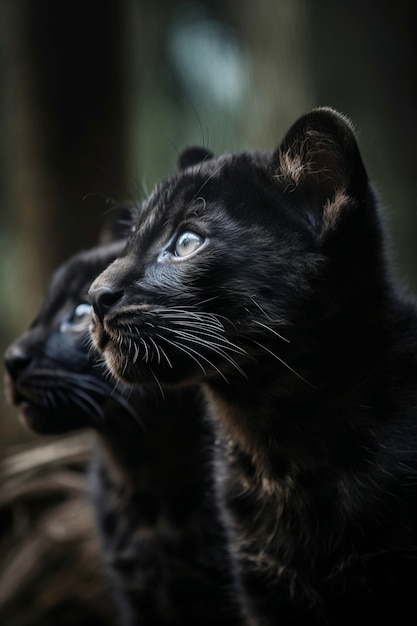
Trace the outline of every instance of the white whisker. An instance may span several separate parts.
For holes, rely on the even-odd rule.
[[[95,414],[102,420],[104,419],[104,413],[102,407],[89,395],[83,392],[81,388],[74,388],[72,392],[71,390],[68,395],[73,397],[74,399],[78,399],[83,401],[86,405],[90,406],[92,410],[94,410]],[[93,417],[93,412],[89,414]]]
[[[150,369],[151,373],[154,378],[161,393],[163,399],[165,399],[165,394],[160,382],[152,368],[151,366]]]
[[[200,187],[196,193],[195,195],[198,196],[211,179],[225,166],[225,163],[223,163],[210,175]]]
[[[286,362],[268,348],[253,339],[251,339],[252,342],[263,350],[264,350],[277,360],[297,377],[309,386],[315,389],[315,386],[308,381],[295,370]]]
[[[205,375],[207,374],[206,370],[204,368],[197,358],[196,358],[191,354],[190,353],[188,349],[174,341],[170,340],[164,336],[162,335],[157,335],[158,337],[172,346],[177,349],[178,349],[184,353],[197,363],[197,364],[201,369]]]
[[[290,343],[290,341],[272,328],[262,322],[258,321],[259,320],[254,320],[254,323],[260,326],[268,331],[272,333],[279,338],[285,342]]]
[[[230,363],[243,377],[247,378],[245,373],[231,356],[227,354],[224,349],[224,345],[211,342],[202,338],[198,336],[193,335],[188,332],[175,330],[168,328],[163,328],[166,330],[173,333],[177,336],[181,337],[183,340],[208,347],[211,351],[220,356]],[[238,350],[230,348],[233,351],[237,352]]]

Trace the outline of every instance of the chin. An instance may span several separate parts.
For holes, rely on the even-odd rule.
[[[45,408],[40,408],[28,402],[21,402],[17,407],[19,420],[23,425],[27,429],[31,432],[42,435],[57,435],[76,430],[85,427],[84,420],[78,419],[80,416],[72,414],[69,416],[64,412],[60,414],[58,419],[56,411],[50,414]]]
[[[184,382],[183,377],[179,376],[180,368],[164,366],[160,363],[145,363],[141,364],[140,361],[134,361],[128,358],[116,348],[109,343],[106,348],[103,354],[106,365],[110,372],[116,379],[129,386],[136,385],[158,385],[175,386],[180,385]]]
[[[94,349],[100,353],[104,353],[106,349],[111,341],[111,337],[106,331],[103,326],[98,320],[94,312],[92,312],[90,324],[89,329],[89,333],[92,345]]]
[[[46,419],[45,413],[39,413],[36,407],[27,402],[22,402],[17,407],[18,415],[20,423],[29,431],[39,434],[54,434],[54,430],[51,427],[51,420]]]
[[[111,374],[118,380],[128,385],[132,385],[145,384],[152,381],[155,383],[155,379],[151,373],[149,367],[142,369],[138,363],[133,363],[117,350],[108,345],[103,353],[106,365]]]

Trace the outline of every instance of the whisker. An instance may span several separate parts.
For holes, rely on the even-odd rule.
[[[268,331],[272,333],[279,338],[284,341],[288,343],[290,343],[290,340],[286,338],[272,328],[262,322],[258,321],[259,320],[254,320],[254,323],[260,326]]]
[[[211,333],[205,332],[203,336],[191,333],[186,330],[179,330],[175,328],[163,327],[159,327],[162,329],[176,334],[185,338],[189,338],[197,343],[200,343],[207,346],[211,347],[215,346],[221,348],[226,348],[233,352],[245,355],[246,351],[232,343],[226,338],[219,336],[215,333]],[[204,337],[211,337],[217,341],[212,342],[207,339],[204,339]]]
[[[250,340],[259,347],[267,352],[276,359],[285,367],[290,371],[297,377],[309,386],[315,389],[316,388],[313,384],[308,381],[301,375],[295,370],[286,362],[268,348],[253,339]]]
[[[92,417],[96,414],[102,422],[104,418],[104,413],[102,408],[91,397],[84,393],[79,389],[75,389],[68,392],[68,397],[72,398],[73,402],[79,406],[83,411]]]
[[[137,346],[135,346],[135,353],[133,359],[133,363],[137,363],[136,362],[139,356],[139,347]]]
[[[121,384],[119,380],[115,380],[114,386],[111,392],[110,397],[118,403],[133,419],[142,429],[144,429],[144,425],[137,412],[132,406],[129,401],[126,397],[126,393],[129,393],[129,397],[132,393],[132,389],[131,391],[128,387],[123,386],[123,392],[120,391],[116,388]]]
[[[184,331],[174,331],[168,328],[166,330],[173,332],[181,337],[186,341],[189,341],[198,345],[205,345],[215,353],[222,357],[232,365],[243,377],[247,378],[245,373],[231,356],[226,353],[222,346],[193,335]]]
[[[161,362],[161,354],[162,354],[166,361],[168,365],[171,369],[173,368],[172,364],[166,353],[161,346],[158,346],[156,342],[155,342],[153,338],[149,338],[152,343],[157,353],[158,361],[158,366]]]
[[[261,306],[254,298],[253,296],[250,296],[250,298],[255,305],[262,313],[268,320],[272,319],[270,317]]]
[[[158,314],[167,319],[182,319],[185,321],[192,319],[200,321],[200,323],[215,327],[224,332],[224,327],[218,318],[218,316],[211,313],[202,314],[191,309],[177,309],[173,307],[168,309],[157,309],[151,313],[149,312],[151,315]]]
[[[199,188],[194,196],[194,200],[195,202],[195,198],[198,197],[201,192],[208,183],[226,164],[227,163],[222,163],[205,181]]]
[[[188,348],[186,348],[180,344],[172,340],[170,340],[166,337],[162,335],[157,335],[160,339],[166,342],[175,348],[178,349],[184,353],[197,363],[197,364],[201,369],[205,375],[207,374],[206,370],[204,368],[197,358],[196,358],[191,354],[190,353]]]
[[[171,341],[170,343],[187,354],[193,359],[193,355],[197,355],[201,359],[204,361],[216,371],[218,372],[220,376],[224,379],[226,383],[229,383],[228,379],[220,369],[216,366],[206,357],[189,346],[186,348],[180,344],[176,342]],[[207,375],[207,373],[204,369],[199,361],[195,357],[194,359],[202,369],[204,374]],[[164,335],[159,336],[164,340],[168,340]]]
[[[81,399],[94,410],[97,416],[103,421],[104,419],[104,412],[102,408],[92,397],[85,393],[79,388],[77,388],[67,394],[71,397]]]
[[[151,373],[154,378],[161,393],[162,398],[165,399],[165,394],[160,382],[152,368],[151,366],[150,369]]]
[[[33,380],[39,384],[43,378],[43,386],[54,384],[55,388],[43,392],[44,400],[43,404],[53,407],[57,407],[57,402],[54,396],[59,398],[67,404],[71,401],[75,401],[75,397],[84,399],[83,410],[87,410],[84,403],[88,403],[95,411],[100,418],[104,418],[104,412],[100,405],[89,394],[94,393],[104,397],[110,397],[116,402],[133,418],[138,422],[138,417],[132,406],[124,395],[128,388],[124,387],[122,392],[115,389],[119,382],[109,375],[109,381],[111,378],[112,386],[103,380],[87,374],[83,375],[71,372],[65,372],[65,377],[50,373],[48,378],[46,371],[40,376],[33,376]],[[91,411],[88,409],[87,413],[91,416]],[[39,397],[39,393],[35,394]],[[76,403],[80,406],[80,402]]]
[[[150,361],[149,356],[149,350],[146,342],[141,336],[141,342],[144,347],[145,351],[145,362],[147,363]]]
[[[56,408],[56,401],[54,401],[54,396],[52,392],[53,391],[47,390],[49,391],[45,391],[46,397],[51,407],[52,408]]]

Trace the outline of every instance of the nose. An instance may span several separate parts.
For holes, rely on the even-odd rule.
[[[4,355],[4,360],[5,366],[9,374],[13,380],[16,380],[23,371],[28,367],[32,360],[32,357],[26,353],[23,349],[15,345],[11,345],[6,351]]]
[[[121,299],[123,292],[119,291],[115,291],[107,287],[101,287],[96,289],[90,290],[88,295],[94,311],[101,322],[103,322],[104,317],[114,304]]]

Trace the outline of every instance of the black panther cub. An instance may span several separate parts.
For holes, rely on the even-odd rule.
[[[417,304],[401,292],[391,277],[378,205],[351,126],[344,116],[328,108],[319,108],[297,120],[273,153],[226,154],[217,158],[202,149],[189,149],[180,157],[180,171],[157,187],[145,203],[123,254],[92,285],[89,296],[93,304],[92,337],[115,377],[132,383],[201,384],[209,403],[212,419],[220,423],[228,449],[227,465],[219,465],[218,478],[232,530],[250,624],[367,624],[415,622],[417,615]]]
[[[199,390],[170,391],[130,390],[114,381],[89,347],[88,326],[91,306],[86,300],[87,291],[94,277],[122,252],[124,241],[99,246],[74,256],[55,272],[39,314],[30,328],[10,346],[5,355],[10,400],[16,405],[24,421],[34,430],[43,433],[57,433],[80,427],[93,427],[98,433],[96,449],[90,473],[90,490],[95,510],[104,561],[111,575],[123,625],[132,626],[240,624],[239,612],[233,598],[225,532],[218,518],[207,467],[211,461],[205,452],[213,442],[212,428],[202,420],[203,402]]]

